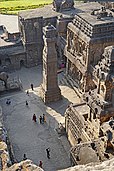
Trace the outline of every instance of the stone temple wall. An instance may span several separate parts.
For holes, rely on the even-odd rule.
[[[84,165],[80,165],[73,167],[65,169],[63,170],[66,171],[86,171],[91,170],[98,171],[96,170],[103,171],[110,171],[108,170],[113,171],[114,169],[114,158],[112,159],[107,161],[101,162],[103,163],[98,163],[94,164],[92,163]],[[60,171],[59,169],[58,171]],[[61,171],[63,171],[62,169]]]
[[[57,16],[49,17],[45,18],[41,17],[31,18],[29,18],[25,19],[20,17],[22,16],[19,16],[19,29],[21,33],[23,45],[26,52],[26,56],[25,59],[26,61],[25,66],[30,67],[35,66],[39,64],[42,64],[42,56],[44,43],[43,42],[43,27],[49,24],[50,23],[55,26],[56,26],[56,24]]]

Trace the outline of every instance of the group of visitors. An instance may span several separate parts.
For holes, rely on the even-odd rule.
[[[39,119],[39,123],[42,124],[46,123],[46,118],[44,113],[42,116],[40,114]],[[50,148],[47,148],[46,151],[46,155],[49,160],[50,158]],[[33,114],[32,120],[35,122],[37,122],[37,119],[36,114]],[[40,159],[39,166],[40,167],[42,168],[43,166],[43,163]],[[23,160],[27,160],[27,157],[25,153],[23,156]],[[32,91],[34,91],[34,87],[32,83],[30,86],[31,86]],[[10,104],[11,103],[8,99],[6,102],[6,104]],[[27,107],[28,105],[28,101],[26,99],[25,103]],[[26,94],[29,96],[29,90],[27,90]]]
[[[50,159],[50,148],[47,148],[46,151],[47,158]],[[43,163],[44,162],[40,161],[39,166],[40,167],[42,168]]]
[[[47,148],[46,151],[47,158],[50,159],[50,148]],[[43,166],[43,163],[40,159],[39,166],[40,167],[42,168]],[[23,159],[23,160],[27,160],[27,157],[25,153],[24,152]]]
[[[11,101],[9,97],[6,101],[6,104],[9,105],[11,104]]]
[[[46,123],[46,118],[44,113],[42,116],[40,114],[39,119],[39,123],[42,124]],[[50,158],[50,148],[46,148],[45,151],[46,149],[46,155],[49,160]],[[37,122],[37,119],[36,114],[33,114],[32,120],[35,122]],[[7,100],[6,98],[6,104],[9,105],[11,104],[11,101],[9,97]],[[43,163],[40,159],[39,166],[40,167],[42,168],[43,166]],[[23,160],[27,160],[27,157],[25,153],[24,152],[23,159]],[[32,83],[30,86],[31,86],[32,91],[34,91],[34,87]],[[28,105],[28,101],[26,99],[25,103],[27,107]],[[26,94],[29,96],[29,90],[27,90]]]
[[[42,124],[46,123],[46,118],[44,113],[42,117],[41,115],[39,119],[40,120],[40,124]]]
[[[40,124],[42,124],[46,123],[46,118],[44,113],[42,117],[40,114],[39,120]],[[32,120],[35,122],[37,122],[37,118],[35,114],[33,114]]]

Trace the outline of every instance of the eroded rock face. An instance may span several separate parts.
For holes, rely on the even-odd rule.
[[[38,166],[37,166],[30,160],[21,161],[20,163],[16,163],[12,165],[12,161],[10,159],[8,148],[6,138],[7,140],[7,133],[4,127],[3,126],[2,112],[2,108],[0,106],[0,170],[5,171],[43,171],[43,169]]]
[[[43,169],[42,169],[34,164],[33,164],[31,160],[26,160],[24,161],[19,162],[21,163],[17,163],[6,169],[5,171],[18,171],[16,170],[20,171],[19,170],[23,171],[27,170],[28,171],[43,171]]]
[[[85,165],[77,165],[77,166],[62,170],[61,171],[113,171],[114,169],[114,157],[113,159],[100,163],[92,163]],[[57,170],[59,171],[61,170]]]

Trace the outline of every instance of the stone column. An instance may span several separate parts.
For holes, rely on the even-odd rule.
[[[41,96],[44,102],[44,103],[48,103],[56,101],[61,99],[61,92],[58,85],[57,72],[57,53],[55,48],[56,38],[56,31],[55,27],[49,24],[48,26],[44,27],[44,41],[43,58],[43,83],[41,87],[42,87]]]

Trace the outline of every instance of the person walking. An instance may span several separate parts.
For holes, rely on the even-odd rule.
[[[47,157],[49,160],[50,158],[50,148],[48,148],[46,149]]]
[[[42,116],[40,116],[39,119],[40,124],[42,124]]]
[[[27,90],[26,94],[29,96],[29,90]]]
[[[26,99],[26,106],[28,106],[28,103]]]
[[[42,121],[44,124],[46,121],[46,119],[45,114],[43,114]]]
[[[32,92],[34,89],[34,87],[32,83],[31,86]]]
[[[43,168],[42,167],[43,162],[41,161],[40,160],[39,167]]]
[[[9,98],[6,100],[6,104],[9,105],[11,104],[11,100]]]
[[[23,160],[27,160],[26,154],[23,155]]]
[[[34,114],[32,119],[35,123],[36,121],[36,115]]]

